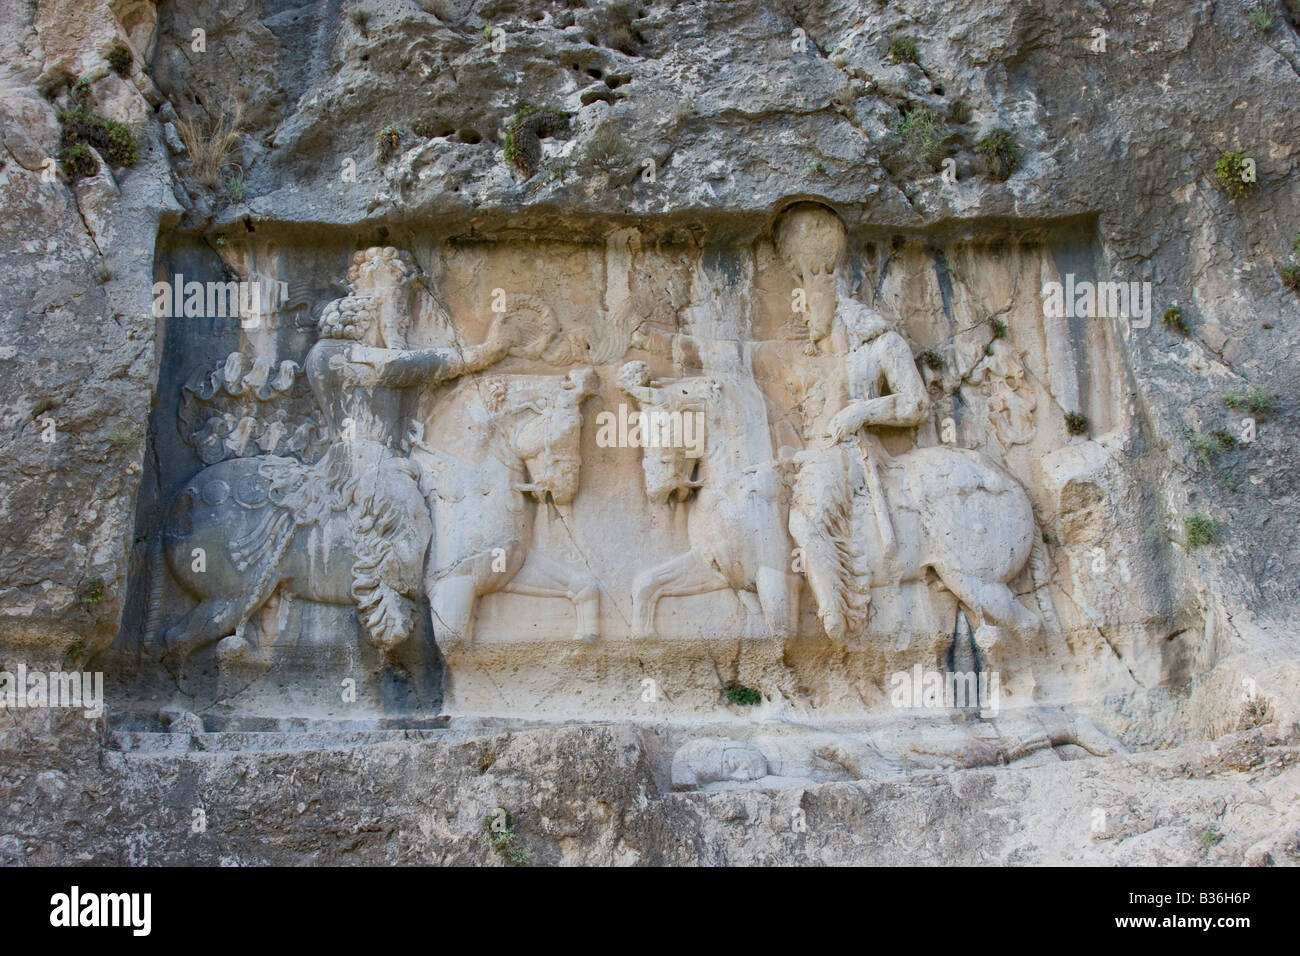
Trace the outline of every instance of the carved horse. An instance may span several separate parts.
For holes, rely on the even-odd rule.
[[[665,383],[653,382],[643,361],[624,364],[618,379],[623,390],[637,401],[647,421],[674,421],[684,415],[703,414],[703,449],[697,465],[682,444],[645,448],[642,460],[648,498],[657,504],[690,498],[686,522],[691,549],[636,576],[633,587],[633,624],[638,637],[654,637],[656,604],[662,599],[730,589],[736,592],[751,620],[761,619],[769,636],[793,636],[797,624],[799,580],[788,569],[792,554],[787,533],[782,476],[772,456],[766,422],[749,421],[757,410],[740,401],[739,389],[707,377],[688,377]]]
[[[446,647],[466,634],[475,597],[495,590],[568,598],[576,605],[580,637],[591,638],[597,630],[598,591],[591,577],[537,553],[525,564],[531,542],[533,514],[526,496],[550,496],[563,505],[577,493],[580,402],[593,393],[595,372],[589,369],[569,376],[514,376],[465,381],[440,402],[432,423],[457,421],[459,429],[438,434],[443,443],[456,448],[459,458],[418,443],[411,453],[411,468],[421,467],[436,486],[423,497],[414,485],[401,486],[403,520],[428,526],[431,514],[437,542],[425,561],[423,583],[434,613],[435,637]],[[319,519],[295,527],[287,509],[272,501],[265,468],[309,469],[294,459],[261,456],[224,461],[201,471],[175,496],[160,546],[173,578],[200,603],[162,633],[168,657],[180,660],[225,637],[238,633],[275,593],[329,605],[354,606],[351,570],[358,544],[346,510],[322,508]],[[162,590],[157,576],[151,592],[156,605]],[[484,426],[465,435],[467,421]],[[155,560],[154,575],[162,574],[162,561]]]
[[[591,641],[598,638],[599,588],[591,572],[561,563],[532,548],[537,506],[555,507],[562,515],[579,491],[581,404],[596,391],[598,380],[594,369],[586,368],[566,376],[497,375],[465,380],[439,400],[424,429],[442,446],[435,448],[418,441],[411,457],[430,477],[429,505],[436,529],[425,576],[425,590],[430,599],[436,638],[444,653],[470,636],[475,603],[481,595],[497,592],[566,598],[574,604],[578,622],[574,640]]]
[[[1021,639],[1035,635],[1041,626],[1040,618],[1021,604],[1007,585],[1028,561],[1036,534],[1031,502],[1023,487],[1000,467],[973,450],[942,447],[920,448],[891,458],[872,435],[860,435],[851,441],[802,452],[795,456],[790,531],[804,553],[807,580],[817,602],[819,617],[828,636],[839,641],[864,624],[871,587],[924,580],[930,570],[965,606],[993,624],[1008,627]]]

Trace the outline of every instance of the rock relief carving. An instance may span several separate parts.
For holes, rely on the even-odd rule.
[[[1013,446],[1028,444],[1034,436],[1033,415],[1037,402],[1026,382],[1026,373],[1021,354],[998,340],[990,344],[988,353],[972,370],[967,379],[981,388],[986,394],[988,420],[991,432],[1005,452]]]
[[[357,252],[348,274],[350,294],[325,306],[319,322],[319,337],[301,364],[325,432],[324,451],[316,461],[306,456],[309,442],[287,446],[300,457],[272,453],[244,457],[248,442],[231,447],[228,434],[206,444],[211,457],[236,455],[202,470],[178,492],[165,523],[162,547],[170,575],[200,603],[162,633],[165,657],[176,662],[229,635],[243,642],[244,625],[276,592],[318,603],[356,606],[362,629],[372,643],[389,652],[412,635],[419,596],[427,594],[453,640],[467,630],[474,595],[511,586],[529,593],[569,596],[580,609],[582,636],[595,634],[596,593],[590,584],[538,554],[529,573],[520,574],[530,542],[525,495],[547,496],[558,502],[570,501],[577,488],[580,405],[595,387],[593,370],[568,376],[501,377],[446,396],[451,415],[464,414],[483,427],[482,456],[469,458],[485,490],[456,511],[448,508],[472,476],[445,463],[455,458],[423,442],[424,426],[408,419],[411,393],[484,371],[510,353],[537,357],[552,343],[555,320],[538,302],[495,318],[483,344],[467,348],[409,348],[407,338],[413,300],[421,285],[411,256],[390,247]],[[268,393],[232,358],[218,378],[190,393],[208,402],[220,394],[236,399],[254,387],[256,399],[292,390],[298,369],[284,362]],[[485,582],[462,530],[471,527],[504,554],[505,571]],[[441,536],[436,560],[425,565],[436,528]]]
[[[730,589],[737,593],[751,622],[762,621],[762,632],[774,636],[793,636],[798,619],[798,581],[789,570],[790,550],[784,526],[784,490],[776,463],[771,459],[753,461],[745,454],[747,417],[739,401],[744,392],[731,380],[690,376],[672,381],[653,381],[644,362],[625,363],[619,375],[620,388],[635,400],[649,421],[675,421],[689,415],[702,416],[703,442],[697,465],[689,456],[685,441],[645,448],[642,460],[646,494],[656,505],[694,497],[686,506],[690,549],[637,575],[632,589],[634,631],[642,639],[655,636],[655,612],[660,599]]]
[[[591,572],[555,560],[533,547],[533,531],[538,507],[568,508],[579,490],[582,403],[594,394],[599,381],[593,368],[571,371],[568,376],[495,376],[462,383],[441,401],[422,431],[431,436],[461,436],[453,447],[436,448],[417,439],[411,457],[429,478],[429,502],[437,532],[424,583],[433,614],[435,635],[445,654],[470,636],[476,600],[486,593],[506,592],[543,597],[564,597],[574,604],[577,620],[576,641],[595,641],[599,630],[599,587]]]
[[[1026,638],[1038,630],[1039,618],[1018,601],[1007,584],[1026,565],[1036,528],[1028,495],[1015,479],[976,451],[930,446],[891,456],[872,428],[912,428],[927,420],[930,410],[928,394],[906,341],[880,313],[852,297],[844,274],[845,231],[837,216],[822,207],[801,204],[786,212],[777,226],[776,243],[781,257],[807,290],[809,343],[805,350],[820,371],[826,400],[813,407],[804,433],[818,435],[810,447],[794,456],[789,530],[802,552],[808,583],[826,634],[837,641],[860,631],[868,615],[871,588],[922,579],[931,568],[959,601],[988,620]]]

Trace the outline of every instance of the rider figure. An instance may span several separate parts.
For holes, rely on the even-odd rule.
[[[828,209],[814,204],[799,204],[786,211],[776,228],[776,245],[780,256],[801,281],[806,297],[809,341],[804,350],[817,368],[816,400],[804,403],[809,419],[805,434],[814,444],[797,456],[790,529],[803,554],[806,574],[828,634],[838,638],[864,621],[872,582],[868,555],[854,554],[850,546],[855,537],[845,523],[854,513],[846,505],[855,488],[866,485],[882,549],[886,555],[894,549],[894,534],[879,469],[891,460],[878,438],[867,429],[881,427],[914,427],[924,422],[931,412],[928,392],[906,341],[879,312],[851,297],[845,265],[846,235],[842,221]]]
[[[273,499],[291,510],[296,525],[323,522],[329,511],[346,510],[355,541],[350,584],[361,622],[373,642],[388,651],[411,635],[432,525],[418,470],[402,445],[410,415],[407,407],[411,386],[440,384],[464,374],[483,370],[505,357],[510,347],[500,324],[494,324],[484,344],[462,350],[443,348],[408,349],[406,341],[416,269],[409,255],[391,247],[356,252],[348,276],[352,294],[327,305],[320,318],[320,338],[305,357],[305,372],[326,423],[330,444],[319,462],[293,469],[270,465],[265,472],[272,482]]]

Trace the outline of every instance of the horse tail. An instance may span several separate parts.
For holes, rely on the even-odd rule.
[[[408,522],[407,516],[400,513],[390,498],[377,496],[372,486],[359,502],[355,498],[349,513],[354,523],[352,575],[351,591],[362,626],[373,644],[384,649],[391,649],[407,639],[413,631],[415,605],[411,599],[397,590],[391,580],[393,564],[398,563],[394,539]],[[413,485],[418,485],[418,475],[414,464],[403,462],[402,467]]]

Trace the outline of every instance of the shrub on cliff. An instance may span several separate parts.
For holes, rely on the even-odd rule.
[[[1257,185],[1253,170],[1253,164],[1243,151],[1225,151],[1215,163],[1215,177],[1220,187],[1234,200],[1248,196]]]
[[[983,161],[990,178],[1000,182],[1007,180],[1020,167],[1021,159],[1019,146],[1010,131],[1000,128],[993,131],[976,144],[976,149]]]
[[[568,130],[569,114],[553,109],[546,109],[525,105],[519,109],[512,121],[506,135],[504,151],[505,159],[526,177],[531,177],[538,169],[542,155],[541,140]]]
[[[894,127],[894,135],[901,141],[904,153],[936,169],[948,152],[948,142],[952,134],[936,113],[924,106],[917,106],[906,113]]]
[[[61,125],[60,160],[65,173],[71,179],[92,175],[98,170],[93,157],[87,146],[91,146],[113,166],[128,167],[138,162],[139,148],[136,139],[125,125],[92,112],[87,105],[90,89],[88,82],[82,79],[72,87],[72,105],[57,111],[56,116]]]

